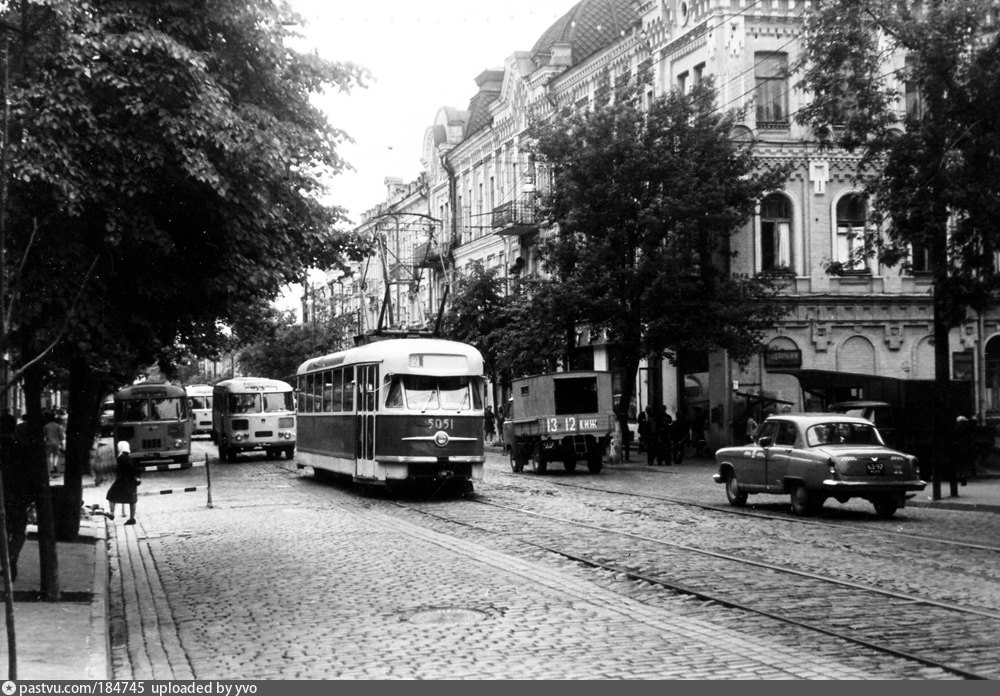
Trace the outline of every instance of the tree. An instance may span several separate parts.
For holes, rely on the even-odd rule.
[[[821,3],[808,20],[803,38],[802,87],[815,96],[798,118],[821,133],[829,134],[828,147],[839,146],[859,156],[859,174],[871,201],[872,226],[866,233],[860,254],[876,257],[884,264],[913,268],[915,258],[925,257],[934,283],[933,326],[937,404],[946,404],[950,374],[949,330],[965,319],[968,309],[982,313],[995,297],[999,280],[994,253],[1000,249],[1000,46],[996,25],[1000,4],[997,0],[929,0],[925,2],[900,2],[893,0],[833,0]],[[939,498],[952,428],[949,408],[940,408],[934,425],[933,498]],[[949,466],[952,496],[957,495],[956,472]]]
[[[750,218],[761,195],[784,180],[785,171],[758,172],[751,150],[729,139],[735,116],[718,112],[711,80],[705,80],[686,94],[672,92],[656,99],[644,111],[631,92],[619,93],[583,112],[565,110],[533,128],[538,158],[552,170],[553,192],[549,212],[559,231],[547,252],[548,268],[576,296],[565,312],[580,311],[593,328],[607,330],[610,342],[617,346],[621,361],[622,392],[618,417],[623,431],[641,357],[677,359],[683,350],[726,349],[738,360],[745,360],[760,348],[764,329],[785,312],[767,278],[736,277],[728,272],[729,236]]]
[[[506,299],[503,293],[503,281],[499,279],[495,269],[486,270],[478,263],[473,265],[468,274],[460,276],[455,281],[451,300],[442,322],[442,334],[450,339],[463,342],[476,347],[484,357],[484,371],[494,384],[506,383],[498,369],[498,363],[501,359],[497,349],[497,330],[501,325]]]
[[[70,367],[72,389],[96,389],[98,393],[74,403],[68,428],[69,441],[90,442],[91,403],[99,401],[105,376],[135,374],[180,343],[194,350],[210,349],[225,339],[222,328],[303,276],[308,268],[325,266],[336,255],[357,255],[360,248],[337,226],[344,221],[343,209],[322,204],[323,178],[347,168],[336,149],[348,136],[330,125],[309,96],[326,88],[345,90],[364,84],[367,75],[357,67],[296,53],[285,45],[294,17],[284,2],[233,0],[206,3],[190,1],[62,0],[40,3],[22,1],[3,5],[0,25],[10,42],[10,83],[6,87],[5,135],[0,170],[3,181],[0,222],[4,272],[13,271],[11,259],[27,259],[3,294],[6,308],[18,299],[3,346],[25,363],[58,339],[52,359]],[[79,492],[82,448],[71,448],[65,483]],[[30,409],[44,381],[45,365],[37,364],[37,375],[24,381]],[[70,330],[62,337],[58,327],[83,287]],[[43,570],[43,585],[58,594],[56,576]]]
[[[299,366],[308,359],[345,349],[353,345],[351,332],[354,327],[353,316],[342,316],[306,324],[299,324],[291,312],[274,315],[271,326],[255,335],[251,340],[241,337],[243,341],[249,343],[239,353],[238,360],[244,372],[250,375],[294,382],[294,376]]]

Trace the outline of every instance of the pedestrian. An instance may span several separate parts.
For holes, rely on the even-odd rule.
[[[974,469],[975,453],[974,431],[973,422],[963,415],[959,415],[956,420],[952,447],[954,471],[961,485],[966,486],[970,472]]]
[[[706,448],[707,444],[705,436],[705,432],[707,425],[707,415],[704,409],[696,406],[691,424],[691,435],[692,441],[695,451],[695,456],[700,457],[707,456]]]
[[[487,404],[484,415],[484,421],[485,437],[488,443],[492,445],[495,437],[496,427],[495,416],[493,412],[492,406],[488,405]]]
[[[504,440],[503,427],[505,420],[504,408],[501,404],[496,410],[495,414],[496,432],[498,444],[503,448],[504,446]]]
[[[137,500],[137,488],[140,483],[138,465],[130,456],[130,444],[126,441],[118,441],[117,446],[118,453],[116,460],[115,479],[108,491],[106,497],[110,506],[110,512],[105,515],[114,521],[116,504],[129,505],[129,517],[125,523],[127,525],[134,525]]]
[[[43,427],[43,436],[45,447],[47,463],[50,474],[59,475],[59,470],[58,465],[61,452],[64,450],[64,429],[57,415],[53,413],[49,413],[46,417],[46,421]]]
[[[667,466],[672,464],[672,456],[674,447],[673,430],[673,425],[674,419],[666,410],[664,406],[660,405],[657,410],[657,428],[659,432],[658,441],[658,449],[657,456],[658,464],[662,466]]]
[[[3,480],[3,503],[6,517],[8,552],[11,580],[16,581],[18,573],[18,558],[26,540],[29,518],[29,509],[34,499],[32,481],[30,470],[30,445],[27,413],[16,429],[9,452],[10,456],[4,456],[0,462]]]
[[[673,463],[680,464],[686,452],[686,447],[690,440],[690,424],[683,409],[678,409],[677,414],[671,428],[672,437]]]
[[[649,417],[647,413],[650,409],[648,405],[647,408],[639,413],[637,419],[637,430],[638,438],[637,451],[648,450],[647,440],[648,438],[648,431]]]
[[[751,411],[748,415],[745,428],[745,432],[748,442],[754,442],[756,430],[757,430],[758,424]]]

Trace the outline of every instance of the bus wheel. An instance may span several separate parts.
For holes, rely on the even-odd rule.
[[[286,458],[290,460],[294,458],[295,449],[294,445],[286,448],[284,451]]]
[[[277,459],[279,456],[279,450],[275,448],[266,448],[265,452],[266,454],[266,458],[270,460],[271,459]]]

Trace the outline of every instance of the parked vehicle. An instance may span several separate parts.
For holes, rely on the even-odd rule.
[[[718,471],[713,477],[716,482],[725,485],[727,498],[732,506],[745,505],[749,495],[759,493],[789,495],[792,511],[800,516],[817,513],[828,497],[843,503],[854,497],[871,501],[879,517],[888,518],[905,505],[907,494],[925,489],[926,483],[921,480],[916,457],[886,447],[877,428],[868,419],[842,414],[822,413],[772,415],[759,426],[754,443],[724,448],[715,452]]]
[[[205,384],[186,385],[189,412],[192,422],[192,435],[205,434],[212,435],[212,396],[213,390],[212,386]]]
[[[591,473],[600,473],[615,429],[611,373],[603,371],[574,371],[539,375],[513,380],[511,407],[504,425],[504,442],[509,451],[512,471],[519,472],[529,465],[536,473],[545,473],[550,462],[561,461],[566,471],[574,471],[579,461],[584,461]]]
[[[100,437],[109,437],[113,434],[115,409],[114,404],[114,395],[108,395],[102,402],[100,408],[99,421]]]

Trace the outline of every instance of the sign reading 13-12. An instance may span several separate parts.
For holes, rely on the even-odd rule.
[[[594,431],[599,430],[599,420],[596,418],[578,418],[574,416],[569,416],[562,418],[546,418],[546,424],[547,432],[584,431],[590,430]]]

